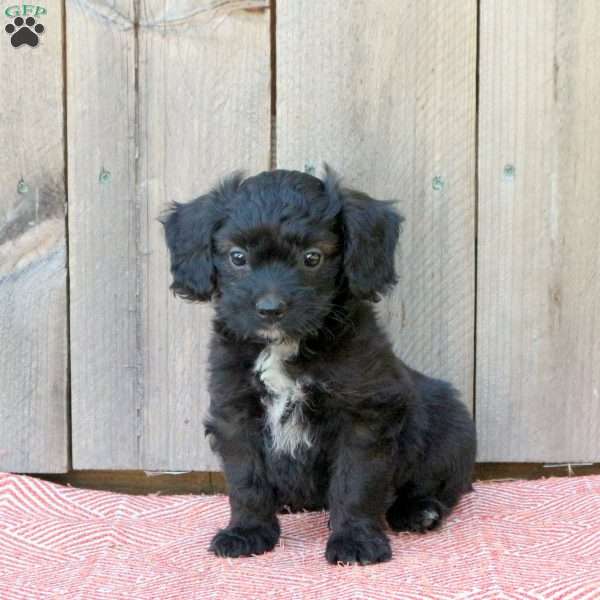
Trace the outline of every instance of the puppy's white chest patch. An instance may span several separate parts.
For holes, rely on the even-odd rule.
[[[255,372],[264,385],[268,395],[262,399],[266,409],[266,424],[270,432],[274,450],[287,453],[293,456],[298,448],[302,445],[310,447],[312,443],[309,427],[304,414],[305,395],[300,385],[288,375],[285,362],[298,353],[298,343],[271,343],[259,354],[254,367]]]

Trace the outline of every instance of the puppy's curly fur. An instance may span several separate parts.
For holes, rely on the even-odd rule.
[[[205,429],[223,464],[229,490],[231,517],[229,525],[217,533],[209,547],[216,555],[234,557],[263,553],[275,547],[281,532],[276,514],[284,508],[291,510],[329,508],[331,534],[325,551],[327,561],[366,564],[388,560],[392,553],[384,530],[385,518],[391,530],[425,531],[437,527],[470,486],[476,443],[473,422],[451,386],[410,369],[395,356],[388,339],[376,321],[371,303],[395,284],[394,253],[402,218],[387,204],[362,193],[342,188],[329,170],[324,181],[301,172],[276,170],[245,179],[236,173],[211,192],[187,204],[176,204],[163,218],[170,255],[174,292],[188,300],[213,301],[216,310],[210,352],[210,409]]]

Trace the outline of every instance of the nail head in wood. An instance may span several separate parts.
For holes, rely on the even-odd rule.
[[[306,161],[304,166],[304,170],[307,174],[312,175],[314,176],[315,172],[315,167],[313,163],[309,161]]]
[[[445,184],[443,177],[439,176],[435,176],[432,180],[432,186],[433,190],[437,191],[441,191],[444,188]]]
[[[104,184],[109,183],[112,177],[111,173],[107,170],[103,168],[102,168],[99,175],[99,183]]]
[[[20,194],[26,194],[29,190],[29,188],[26,182],[21,178],[18,183],[17,188],[17,192]]]
[[[513,179],[515,176],[515,169],[514,165],[510,164],[506,164],[504,167],[503,172],[505,180],[506,179]]]

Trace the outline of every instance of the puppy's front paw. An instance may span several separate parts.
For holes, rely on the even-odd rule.
[[[214,537],[208,549],[218,556],[235,558],[245,556],[256,555],[264,553],[273,549],[279,539],[280,531],[279,524],[273,525],[261,525],[253,527],[245,528],[239,526],[220,530]]]
[[[373,531],[369,533],[362,531],[347,530],[345,531],[334,533],[329,538],[326,549],[326,559],[330,564],[345,563],[365,565],[387,561],[391,559],[392,554],[389,542],[387,538],[383,532]]]

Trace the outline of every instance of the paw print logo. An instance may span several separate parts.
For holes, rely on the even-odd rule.
[[[38,45],[39,41],[39,35],[44,32],[44,25],[37,23],[33,17],[29,17],[25,20],[20,17],[16,17],[13,22],[6,25],[5,30],[7,34],[11,35],[10,39],[12,46],[16,48],[24,44],[34,47]]]

